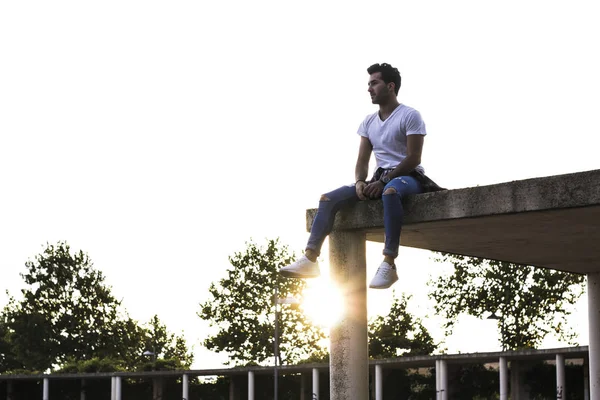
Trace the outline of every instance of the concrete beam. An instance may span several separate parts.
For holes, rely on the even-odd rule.
[[[525,180],[479,187],[452,190],[411,196],[406,199],[406,213],[401,243],[405,246],[499,260],[572,272],[581,273],[600,271],[600,252],[595,250],[600,238],[600,170]],[[356,206],[339,212],[334,223],[334,231],[358,230],[366,233],[368,240],[381,241],[383,237],[383,208],[380,200],[359,202]],[[316,210],[307,210],[307,227],[311,226]]]

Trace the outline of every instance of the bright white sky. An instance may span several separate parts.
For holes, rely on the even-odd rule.
[[[378,61],[399,67],[403,80],[399,101],[420,110],[428,129],[423,164],[431,178],[450,189],[600,168],[598,160],[600,58],[597,49],[600,31],[593,1],[298,1],[121,1],[1,2],[0,10],[0,288],[17,295],[25,261],[41,251],[44,243],[67,240],[73,248],[87,251],[132,316],[144,322],[156,313],[172,332],[184,330],[190,345],[196,345],[196,368],[218,367],[221,359],[201,350],[199,342],[205,335],[205,326],[196,315],[210,283],[224,277],[228,255],[245,248],[244,241],[278,237],[298,252],[305,245],[305,209],[316,207],[319,194],[352,181],[358,140],[356,129],[366,114],[376,111],[368,96],[366,67]],[[427,252],[401,249],[401,282],[394,288],[415,295],[414,310],[441,341],[438,324],[425,300],[426,280],[444,270]],[[466,318],[446,344],[450,352],[497,350],[493,323]],[[388,307],[392,290],[369,293],[370,316]],[[584,298],[575,317],[582,344],[587,344],[587,319]],[[380,261],[380,245],[370,246],[367,275],[372,275]]]

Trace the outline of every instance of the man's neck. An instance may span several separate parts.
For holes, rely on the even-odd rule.
[[[379,117],[383,120],[387,119],[391,114],[400,104],[397,100],[398,99],[394,99],[394,100],[384,104],[380,104]]]

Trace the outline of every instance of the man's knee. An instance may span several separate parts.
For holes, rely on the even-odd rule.
[[[386,189],[383,194],[384,195],[396,194],[397,192],[395,188],[391,187],[390,187]]]

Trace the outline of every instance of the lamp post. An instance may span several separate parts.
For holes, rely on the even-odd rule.
[[[486,318],[489,320],[494,320],[499,322],[497,322],[500,326],[500,338],[502,352],[506,350],[506,347],[504,341],[504,321],[502,317],[503,316],[498,316],[494,310],[491,315]]]
[[[144,351],[143,354],[144,356],[149,357],[150,357],[151,355],[152,359],[154,365],[156,361],[156,356],[155,352],[147,350],[148,351]]]
[[[279,345],[278,341],[279,331],[279,314],[278,307],[279,303],[278,292],[278,283],[276,283],[275,288],[275,311],[274,334],[274,400],[278,400],[278,359]]]
[[[152,351],[147,350],[143,352],[143,356],[147,357],[151,357],[152,361],[152,370],[153,372],[156,368],[156,352],[154,344],[152,347]],[[162,397],[157,394],[162,391],[162,385],[158,385],[157,377],[153,377],[152,379],[153,395],[153,399],[156,399]]]

